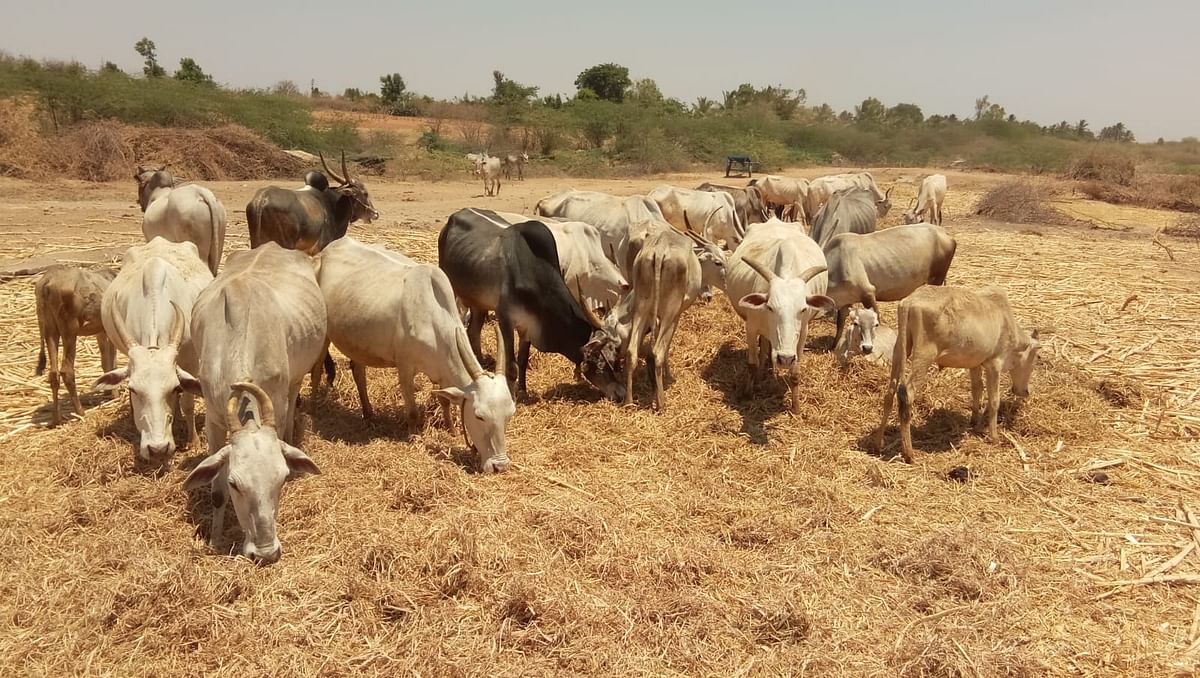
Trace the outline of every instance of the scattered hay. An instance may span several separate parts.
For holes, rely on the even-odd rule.
[[[1066,178],[1084,181],[1095,181],[1129,187],[1133,186],[1136,175],[1136,164],[1132,158],[1117,153],[1093,152],[1076,159],[1066,173]]]
[[[1096,180],[1083,182],[1077,187],[1080,192],[1092,199],[1119,205],[1131,205],[1153,209],[1161,209],[1194,213],[1200,212],[1200,177],[1185,175],[1154,175],[1139,176],[1133,184],[1128,186]]]
[[[1002,222],[1022,224],[1073,224],[1075,221],[1049,205],[1047,184],[1027,179],[1015,179],[998,184],[980,197],[975,206],[975,214]]]
[[[1174,237],[1200,240],[1200,216],[1192,216],[1178,219],[1175,224],[1166,227],[1161,230],[1163,234]]]

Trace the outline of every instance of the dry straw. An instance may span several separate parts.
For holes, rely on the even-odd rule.
[[[304,446],[324,472],[288,484],[279,517],[285,556],[269,569],[208,550],[202,540],[210,508],[205,493],[185,494],[178,469],[158,479],[133,470],[133,428],[124,398],[89,408],[85,421],[46,431],[43,408],[0,446],[0,668],[4,674],[539,675],[1165,675],[1197,644],[1196,589],[1182,576],[1200,571],[1191,512],[1200,465],[1196,450],[1198,374],[1191,346],[1196,314],[1194,259],[1170,263],[1146,241],[1073,229],[1028,230],[953,221],[968,205],[952,201],[948,221],[960,242],[951,284],[1004,284],[1023,322],[1041,327],[1048,341],[1027,403],[1005,400],[1001,424],[1013,441],[988,442],[967,432],[967,378],[953,369],[933,375],[917,409],[915,467],[877,459],[860,445],[876,422],[885,372],[867,364],[840,371],[829,353],[830,325],[817,323],[805,355],[800,414],[788,414],[786,383],[775,377],[747,392],[743,334],[724,298],[688,311],[675,338],[667,412],[649,411],[650,391],[639,377],[636,409],[601,402],[592,388],[572,383],[572,366],[558,356],[534,356],[529,390],[509,428],[509,451],[521,469],[493,478],[471,473],[472,457],[421,389],[425,425],[407,425],[391,373],[370,371],[370,393],[380,418],[364,424],[348,369],[342,369],[334,393],[304,398],[309,433]],[[0,285],[7,327],[0,356],[5,431],[18,430],[48,396],[32,371],[37,346],[28,279]],[[391,228],[377,237],[423,261],[436,258],[435,232]],[[99,357],[84,339],[79,360],[82,384],[97,375]],[[969,466],[971,479],[961,484],[946,477],[954,467]],[[190,469],[201,453],[185,449],[178,462]],[[241,537],[231,517],[226,542]]]

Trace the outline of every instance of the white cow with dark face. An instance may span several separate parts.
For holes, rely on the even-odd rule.
[[[124,255],[121,270],[105,292],[101,304],[101,315],[105,333],[119,351],[128,356],[128,365],[102,374],[95,385],[115,386],[127,381],[134,421],[139,433],[138,456],[142,461],[168,465],[176,447],[171,428],[175,408],[182,407],[189,443],[197,442],[194,413],[194,395],[200,393],[200,385],[196,378],[197,354],[191,341],[189,322],[194,301],[214,278],[192,242],[175,243],[156,236],[149,243],[129,248]]]
[[[773,366],[788,368],[792,376],[791,396],[793,411],[799,408],[798,383],[800,360],[807,335],[809,321],[823,309],[834,311],[834,301],[824,294],[827,286],[826,263],[821,248],[804,233],[802,226],[773,219],[748,230],[746,238],[734,253],[729,263],[727,294],[734,309],[745,321],[752,381],[760,366],[760,342],[769,346],[770,361]]]

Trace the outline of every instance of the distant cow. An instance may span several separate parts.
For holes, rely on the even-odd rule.
[[[699,235],[714,243],[723,241],[729,250],[735,250],[745,234],[745,226],[738,216],[733,197],[727,193],[690,190],[662,184],[649,192],[646,196],[657,203],[665,221],[682,230],[696,228]]]
[[[115,349],[105,334],[101,316],[102,296],[117,273],[111,268],[88,270],[63,266],[55,266],[46,270],[35,285],[35,298],[40,337],[40,348],[36,371],[38,377],[45,372],[48,354],[50,370],[49,378],[52,395],[52,426],[61,424],[59,397],[60,378],[65,383],[75,414],[82,416],[84,411],[77,393],[75,368],[77,337],[96,335],[101,358],[102,369],[105,373],[115,368]],[[58,361],[60,340],[62,345],[62,362]]]
[[[761,344],[769,346],[770,364],[789,369],[793,380],[790,387],[792,410],[798,412],[800,359],[806,340],[809,321],[822,309],[834,311],[834,301],[825,295],[827,282],[825,257],[818,245],[804,233],[802,226],[772,220],[748,229],[746,238],[730,260],[726,293],[735,311],[745,322],[751,382],[755,380],[760,367]]]
[[[880,324],[877,311],[871,308],[851,309],[847,318],[848,328],[841,341],[835,348],[835,354],[839,364],[845,366],[854,356],[863,355],[868,361],[884,365],[890,365],[896,335],[895,330]]]
[[[461,419],[468,442],[479,454],[480,467],[486,472],[504,471],[509,465],[504,431],[515,410],[504,372],[505,361],[497,360],[498,375],[485,374],[471,350],[455,304],[454,293],[444,272],[434,265],[415,262],[404,255],[378,246],[367,246],[349,237],[337,240],[319,255],[318,281],[328,309],[330,342],[350,359],[364,417],[372,417],[366,382],[366,367],[395,367],[409,421],[416,421],[418,414],[413,378],[420,371],[435,384],[434,394],[445,403],[446,424],[450,426],[449,403],[461,406]]]
[[[630,276],[628,252],[629,229],[632,225],[650,220],[666,221],[657,203],[644,196],[619,197],[595,191],[581,191],[572,189],[558,192],[544,198],[537,203],[535,213],[541,216],[580,221],[593,225],[599,230],[604,251],[618,266],[627,280]]]
[[[500,158],[488,156],[485,154],[475,160],[475,174],[483,179],[485,196],[498,196],[501,184],[502,166]]]
[[[834,194],[812,221],[811,238],[824,248],[833,237],[842,233],[851,233],[864,234],[876,231],[878,215],[871,192],[860,188],[852,187]]]
[[[738,216],[744,227],[748,228],[751,224],[764,222],[770,217],[763,190],[754,184],[744,187],[737,187],[706,182],[695,188],[699,191],[716,192],[724,192],[733,197]]]
[[[924,285],[943,285],[956,250],[956,240],[940,227],[924,224],[893,227],[865,235],[849,233],[840,234],[829,241],[824,250],[829,269],[828,293],[839,309],[835,343],[840,339],[846,314],[853,303],[860,303],[869,308],[875,308],[877,301],[900,301]]]
[[[303,379],[323,355],[327,336],[326,307],[313,270],[312,259],[269,241],[256,249],[232,253],[223,271],[196,300],[191,324],[206,405],[205,425],[209,456],[195,468],[184,482],[189,489],[210,485],[213,510],[210,537],[215,546],[220,542],[227,499],[232,498],[236,517],[246,537],[241,547],[244,556],[267,563],[278,561],[282,551],[275,525],[281,488],[290,473],[319,474],[316,464],[298,447],[302,434],[298,413],[298,398]]]
[[[789,206],[796,205],[804,206],[808,199],[809,187],[809,180],[801,178],[792,178],[773,175],[769,175],[761,178],[751,180],[749,185],[759,187],[763,194],[765,201],[775,208],[777,217],[783,219],[782,209]],[[799,212],[798,218],[790,219],[794,221],[802,221],[806,223],[814,215],[803,209],[796,210],[793,207],[793,213]]]
[[[201,391],[197,378],[197,355],[190,337],[189,324],[194,301],[214,278],[192,242],[173,243],[157,236],[147,244],[130,247],[124,254],[120,271],[104,293],[101,310],[105,332],[117,349],[128,356],[128,366],[108,371],[97,380],[96,385],[115,386],[127,381],[134,423],[139,433],[138,456],[142,461],[156,461],[167,467],[176,448],[171,426],[174,409],[179,408],[183,413],[188,444],[199,442],[195,424],[194,396]]]
[[[379,217],[362,182],[349,176],[343,151],[342,160],[342,176],[327,168],[323,155],[319,154],[325,173],[339,183],[338,188],[328,188],[328,180],[322,176],[319,180],[311,172],[306,177],[306,186],[296,191],[270,186],[258,190],[246,207],[251,247],[255,248],[266,242],[274,241],[287,249],[295,249],[314,255],[332,241],[345,235],[350,223],[361,220],[366,224]]]
[[[872,445],[877,452],[882,448],[884,430],[891,413],[893,397],[898,400],[903,460],[912,463],[911,406],[933,365],[970,370],[972,398],[972,426],[978,431],[986,424],[989,439],[996,441],[1000,372],[1011,373],[1013,394],[1022,397],[1029,395],[1029,384],[1040,345],[1037,331],[1027,332],[1018,327],[1004,290],[996,285],[977,290],[955,287],[929,287],[918,290],[900,304],[897,316],[897,339],[893,353],[890,383],[884,396],[881,421],[873,436]],[[986,376],[987,406],[981,413],[980,406]]]
[[[509,226],[493,211],[479,209],[463,209],[451,215],[438,237],[439,265],[447,275],[457,297],[472,312],[468,333],[473,352],[480,355],[480,334],[487,311],[496,311],[503,352],[495,360],[507,362],[505,371],[511,381],[515,373],[517,393],[525,391],[530,346],[567,357],[576,365],[577,371],[613,400],[624,396],[617,387],[615,373],[616,355],[595,356],[585,349],[596,345],[590,342],[600,325],[599,320],[570,294],[563,279],[553,236],[545,225],[536,221],[527,221]],[[511,337],[515,329],[520,337],[519,366]]]
[[[914,200],[912,209],[903,215],[903,219],[906,224],[912,224],[924,221],[936,225],[942,225],[942,208],[947,190],[947,181],[945,176],[941,174],[933,174],[923,179],[918,195]]]
[[[529,160],[529,156],[527,152],[523,152],[519,154],[506,154],[502,159],[502,166],[505,179],[510,180],[513,168],[517,171],[518,180],[523,182],[523,168],[525,163]]]
[[[226,231],[226,210],[210,190],[197,184],[179,184],[175,178],[161,167],[138,166],[134,177],[138,184],[138,202],[144,214],[142,229],[147,242],[159,235],[172,242],[191,242],[196,245],[200,256],[215,276],[221,259]]]
[[[554,237],[562,273],[569,291],[581,303],[598,303],[606,308],[612,308],[623,294],[629,290],[629,284],[616,265],[605,253],[599,231],[592,225],[576,221],[562,221],[547,217],[530,217],[514,213],[495,211],[504,222],[512,224],[533,220],[546,224]]]

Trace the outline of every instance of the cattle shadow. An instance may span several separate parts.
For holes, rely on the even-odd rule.
[[[973,435],[970,423],[969,411],[956,408],[939,408],[923,413],[917,407],[913,414],[914,423],[911,430],[914,451],[918,453],[935,454],[948,452],[957,449],[968,435]],[[871,450],[872,439],[878,423],[872,425],[858,440],[858,447],[869,455],[885,460],[893,460],[900,456],[900,434],[895,409],[884,432],[884,442],[880,451]]]
[[[349,403],[340,398],[333,397],[326,391],[314,397],[309,396],[302,399],[301,410],[307,417],[312,432],[327,440],[352,444],[365,444],[381,438],[398,442],[408,442],[413,434],[421,430],[422,422],[408,422],[403,405],[394,406],[390,403],[384,409],[375,404],[373,416],[370,420],[363,417],[361,406],[356,399]],[[426,407],[418,407],[425,416],[426,422],[431,416]]]
[[[584,380],[580,382],[563,382],[555,385],[540,394],[529,392],[522,395],[519,402],[526,404],[533,404],[543,401],[549,401],[560,400],[583,404],[594,404],[604,402],[607,398],[599,389]]]
[[[753,444],[764,445],[769,441],[764,422],[789,408],[790,398],[786,379],[770,374],[758,380],[752,387],[748,385],[750,367],[747,363],[747,352],[745,348],[734,348],[734,341],[724,343],[702,373],[702,378],[713,388],[722,394],[723,402],[742,417],[741,433],[745,433]]]

